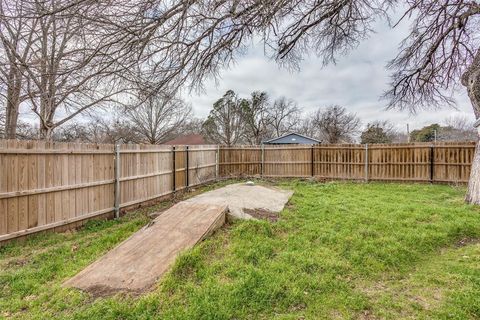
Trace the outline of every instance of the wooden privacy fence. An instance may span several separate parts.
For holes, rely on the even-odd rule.
[[[315,177],[321,179],[334,179],[435,182],[464,183],[468,181],[475,143],[465,143],[368,145],[260,146],[237,146],[233,147],[199,146],[102,145],[69,143],[50,143],[39,141],[0,140],[0,242],[32,233],[50,229],[59,230],[80,225],[90,218],[118,214],[121,209],[159,198],[180,190],[224,177],[258,176],[273,177]]]
[[[314,177],[320,179],[335,179],[377,181],[396,181],[462,183],[468,182],[475,146],[475,142],[457,142],[451,143],[380,144],[366,145],[351,144],[337,145],[277,146],[248,146],[220,147],[220,176],[250,176],[259,175],[267,177]]]
[[[6,240],[49,229],[60,229],[67,225],[77,226],[90,218],[117,213],[120,209],[168,195],[187,186],[193,186],[216,179],[218,175],[217,146],[174,147],[168,146],[126,145],[122,146],[67,143],[50,143],[39,141],[0,140],[0,242]]]
[[[217,167],[217,156],[218,148],[214,146],[173,146],[121,145],[117,150],[119,162],[116,167],[120,168],[118,174],[119,188],[120,192],[116,202],[116,207],[123,208],[155,199],[189,187],[215,180],[218,176]]]

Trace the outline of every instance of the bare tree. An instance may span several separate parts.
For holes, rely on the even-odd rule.
[[[244,135],[247,143],[254,145],[259,145],[268,135],[268,129],[270,121],[269,112],[269,98],[266,92],[255,91],[251,94],[251,98],[243,101],[247,102],[242,105],[242,120],[245,125]]]
[[[325,108],[325,110],[319,109],[314,113],[312,123],[317,132],[316,136],[329,143],[339,143],[352,142],[354,139],[354,135],[357,134],[361,124],[360,119],[354,114],[350,113],[343,107],[336,105]]]
[[[18,120],[17,125],[16,132],[16,136],[15,138],[19,139],[30,140],[34,140],[38,138],[38,127],[35,126],[28,122],[22,120]]]
[[[360,136],[361,140],[361,143],[391,143],[397,135],[397,131],[395,129],[394,125],[388,121],[376,121],[367,124],[367,126]]]
[[[477,137],[477,133],[474,127],[473,121],[464,116],[454,116],[446,119],[445,122],[445,126],[442,127],[439,134],[439,140],[450,141],[476,141]]]
[[[474,121],[465,116],[452,116],[447,118],[444,122],[445,126],[454,128],[455,129],[460,131],[471,132],[475,132],[474,127]]]
[[[270,128],[271,126],[273,133],[276,137],[281,136],[298,128],[300,121],[300,110],[297,105],[292,99],[288,99],[285,97],[281,97],[276,99],[269,109]]]
[[[445,105],[454,105],[451,96],[452,92],[462,85],[467,89],[476,119],[480,119],[480,43],[477,36],[480,25],[480,3],[473,1],[457,0],[453,1],[417,0],[407,0],[407,9],[403,17],[412,20],[411,32],[403,42],[399,54],[389,65],[393,72],[391,83],[391,88],[385,95],[391,108],[399,108],[415,111],[421,108],[439,107]],[[480,145],[477,144],[470,177],[466,201],[473,203],[480,204]]]
[[[96,135],[92,134],[91,130],[97,128],[96,123],[92,121],[91,123],[85,124],[74,122],[69,123],[59,128],[54,132],[52,136],[52,140],[56,141],[67,142],[81,142],[98,143],[102,142],[100,138],[99,140]]]
[[[203,129],[206,136],[211,142],[231,146],[239,143],[244,135],[244,125],[242,122],[242,109],[249,103],[244,99],[239,99],[233,90],[228,90],[222,98],[215,102],[212,109],[203,125]]]
[[[116,67],[111,43],[105,41],[105,35],[97,31],[97,24],[90,22],[94,19],[102,17],[104,7],[95,2],[86,1],[59,14],[41,15],[42,12],[55,10],[64,3],[60,0],[47,1],[35,0],[36,9],[34,13],[40,15],[39,22],[41,36],[37,39],[36,51],[32,58],[33,62],[27,69],[27,78],[32,109],[38,116],[40,120],[40,136],[49,140],[53,129],[65,123],[79,114],[95,106],[104,105],[124,90],[112,76],[112,72]],[[63,111],[64,116],[57,120],[59,111]],[[90,20],[84,19],[85,14]]]
[[[126,118],[132,123],[134,131],[139,135],[144,142],[151,144],[159,144],[171,138],[174,132],[185,125],[191,116],[191,106],[187,104],[182,100],[176,97],[172,94],[166,94],[160,93],[154,96],[149,95],[145,101],[133,107],[126,107]]]
[[[320,140],[322,139],[319,132],[315,126],[313,119],[314,119],[316,112],[312,112],[301,118],[298,125],[297,130],[300,134]]]
[[[109,143],[139,143],[142,141],[137,132],[130,122],[122,115],[116,114],[113,119],[96,119],[94,123],[88,126],[88,131],[90,134],[90,138],[92,142]]]
[[[189,135],[196,134],[200,135],[204,132],[202,132],[202,127],[204,122],[205,121],[199,118],[190,118],[192,119],[187,119],[187,120],[184,125],[176,129],[175,135]]]
[[[5,113],[4,109],[0,104],[0,138],[5,138]]]
[[[395,143],[405,143],[409,142],[409,137],[407,133],[405,132],[397,131],[392,137],[392,142]]]
[[[38,117],[40,138],[50,139],[54,129],[89,109],[112,101],[117,95],[125,90],[117,76],[119,71],[125,72],[118,63],[116,51],[119,49],[111,39],[106,29],[101,29],[97,20],[102,20],[111,9],[107,3],[92,1],[80,1],[68,6],[68,1],[62,0],[46,1],[42,0],[8,1],[2,1],[0,16],[2,28],[9,32],[2,32],[0,36],[2,43],[2,73],[6,74],[5,81],[7,101],[7,121],[8,135],[13,137],[18,116],[19,103],[25,102]]]
[[[0,95],[4,97],[5,117],[3,125],[5,137],[11,139],[16,137],[20,106],[28,97],[25,86],[25,66],[24,62],[28,60],[32,53],[32,49],[33,41],[36,36],[36,27],[38,20],[26,18],[28,7],[27,3],[23,1],[14,1],[0,0],[0,82]]]
[[[56,141],[69,142],[107,143],[111,144],[118,143],[139,143],[143,141],[131,123],[125,119],[121,111],[113,111],[111,116],[98,117],[96,116],[88,119],[86,122],[82,123],[74,121],[58,128],[52,135],[52,140]]]

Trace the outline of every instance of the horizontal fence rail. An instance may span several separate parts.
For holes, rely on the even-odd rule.
[[[188,147],[184,146],[114,145],[83,144],[77,143],[50,143],[39,141],[0,140],[0,242],[37,232],[52,229],[61,231],[67,227],[77,227],[89,219],[103,216],[107,217],[118,216],[119,210],[169,195],[176,191],[214,180],[218,177],[218,147],[209,145]]]
[[[362,145],[357,144],[286,146],[246,146],[220,147],[220,170],[222,176],[253,176],[258,175],[268,177],[314,177],[318,179],[360,180],[367,181],[401,181],[424,182],[463,183],[468,182],[475,146],[475,142],[449,143],[382,144]]]
[[[357,145],[353,144],[333,145],[259,146],[237,146],[229,147],[212,145],[194,146],[109,145],[70,143],[53,143],[37,141],[0,140],[0,242],[45,230],[63,230],[81,225],[90,218],[118,216],[120,210],[166,196],[185,189],[221,178],[258,176],[269,177],[311,177],[328,180],[389,181],[445,183],[467,183],[475,147],[474,142]]]

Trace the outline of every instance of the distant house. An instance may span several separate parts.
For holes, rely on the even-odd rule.
[[[162,144],[169,145],[201,145],[208,144],[203,136],[199,134],[192,134],[188,135],[180,136],[172,140],[168,141]]]
[[[290,133],[280,137],[268,140],[263,142],[263,144],[275,145],[284,144],[319,144],[322,142],[318,140],[310,137],[309,137],[296,133]]]

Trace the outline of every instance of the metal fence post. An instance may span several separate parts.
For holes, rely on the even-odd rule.
[[[311,176],[313,177],[315,176],[314,167],[314,146],[312,143],[311,152]]]
[[[172,192],[175,192],[176,188],[176,153],[175,146],[172,146]]]
[[[189,186],[189,146],[187,145],[185,150],[186,154],[185,174],[185,188],[188,188]]]
[[[365,182],[368,182],[369,177],[369,165],[368,148],[368,144],[369,143],[365,144]]]
[[[220,162],[219,164],[220,158],[219,154],[220,152],[220,147],[221,146],[217,145],[216,154],[216,167],[215,165],[216,173],[215,171],[216,180],[218,180],[219,176],[219,170]]]
[[[120,171],[121,169],[120,164],[121,166],[120,157],[120,148],[119,144],[115,144],[114,149],[115,154],[114,161],[115,184],[114,187],[114,208],[115,218],[118,219],[120,215]]]
[[[260,175],[263,176],[264,174],[264,144],[261,144],[261,170]]]

